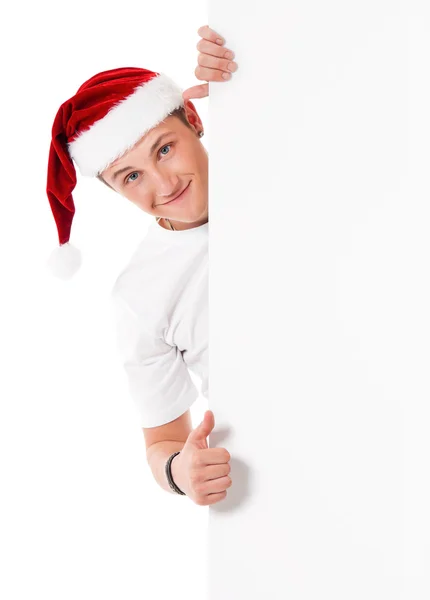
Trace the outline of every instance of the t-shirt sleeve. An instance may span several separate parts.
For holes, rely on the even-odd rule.
[[[186,364],[178,347],[169,345],[161,335],[157,336],[143,320],[142,316],[134,313],[120,295],[112,294],[117,350],[127,377],[129,391],[143,428],[154,427],[165,424],[179,417],[192,405],[199,395],[198,391],[191,378]]]

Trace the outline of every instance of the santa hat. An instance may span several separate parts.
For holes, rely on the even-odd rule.
[[[61,105],[54,120],[48,161],[47,194],[58,231],[59,246],[53,251],[48,260],[48,266],[53,274],[62,279],[70,279],[81,265],[81,251],[69,242],[72,222],[75,210],[72,194],[76,184],[75,162],[83,176],[96,176],[135,145],[144,134],[157,125],[176,109],[184,105],[182,90],[166,75],[141,68],[127,67],[104,71],[92,77],[79,88],[76,94]]]

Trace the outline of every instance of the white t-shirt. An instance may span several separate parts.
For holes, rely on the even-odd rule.
[[[145,428],[163,425],[182,415],[198,398],[199,393],[190,376],[189,369],[201,379],[201,393],[208,399],[208,223],[191,229],[173,231],[163,228],[155,220],[129,261],[117,278],[111,292],[115,314],[117,347],[127,376],[129,391],[140,419],[141,426]]]

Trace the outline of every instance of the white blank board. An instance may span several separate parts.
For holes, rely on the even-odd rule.
[[[429,176],[430,154],[429,12],[425,2],[366,0],[359,3],[307,0],[226,3],[209,1],[209,25],[226,37],[228,47],[235,51],[239,69],[228,84],[210,84],[210,404],[217,423],[209,445],[226,447],[232,456],[232,485],[225,500],[209,508],[208,589],[209,600],[322,600],[428,599],[430,595],[429,375],[430,353],[430,239]]]

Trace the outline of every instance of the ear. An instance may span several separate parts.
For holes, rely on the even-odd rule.
[[[203,130],[203,124],[191,100],[186,100],[184,103],[185,112],[187,119],[197,132]]]

